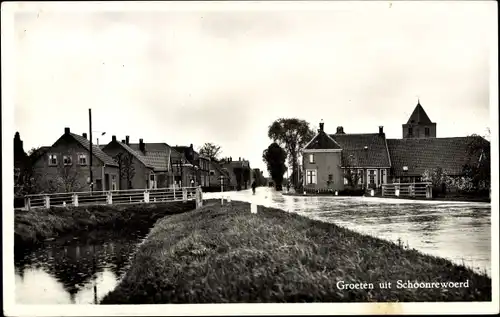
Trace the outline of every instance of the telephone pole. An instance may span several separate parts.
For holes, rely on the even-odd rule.
[[[89,107],[89,134],[90,138],[89,139],[90,143],[89,150],[90,154],[89,161],[89,172],[90,186],[91,194],[93,191],[93,182],[92,163],[92,119],[91,110]]]

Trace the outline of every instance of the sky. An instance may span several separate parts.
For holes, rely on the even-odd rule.
[[[326,132],[335,133],[337,126],[343,126],[346,133],[376,133],[382,125],[388,138],[402,138],[402,124],[408,120],[418,99],[432,121],[437,123],[437,137],[464,136],[474,133],[484,135],[490,124],[490,43],[496,29],[496,2],[382,2],[358,4],[335,2],[325,7],[295,4],[299,9],[285,2],[270,5],[242,3],[236,5],[184,3],[182,11],[172,4],[163,3],[162,10],[146,6],[124,9],[112,4],[105,9],[87,6],[85,11],[52,5],[39,10],[26,6],[14,16],[13,54],[15,58],[14,105],[14,130],[20,133],[26,151],[37,146],[51,145],[63,134],[65,126],[78,135],[89,131],[88,108],[92,108],[92,123],[95,137],[102,132],[98,142],[107,144],[115,134],[120,141],[128,134],[132,142],[165,142],[173,146],[193,144],[197,150],[206,141],[221,145],[222,155],[248,159],[252,167],[266,171],[261,152],[272,142],[267,136],[268,127],[278,118],[298,118],[306,120],[316,129],[323,118]]]

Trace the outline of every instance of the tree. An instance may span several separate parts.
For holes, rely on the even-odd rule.
[[[79,190],[83,187],[79,180],[79,174],[78,169],[74,168],[70,166],[62,166],[58,168],[58,175],[56,178],[56,184],[58,192],[74,192]]]
[[[348,184],[351,188],[355,188],[358,187],[360,179],[361,179],[362,175],[362,170],[356,169],[356,164],[354,155],[350,155],[344,158],[344,178],[347,180]]]
[[[209,158],[214,161],[219,161],[219,156],[222,152],[221,151],[221,147],[216,145],[216,144],[206,142],[199,150],[199,154]]]
[[[469,162],[463,166],[463,174],[466,179],[470,180],[470,189],[474,191],[490,190],[491,180],[491,160],[490,143],[483,137],[474,134],[468,137],[466,152],[469,158]]]
[[[132,184],[132,180],[135,175],[135,169],[133,165],[133,160],[134,158],[132,153],[118,153],[113,157],[118,164],[119,174],[119,188],[123,190],[122,184],[122,180],[125,180],[127,189],[131,189],[133,188]]]
[[[287,154],[285,150],[281,146],[275,142],[272,142],[269,146],[263,153],[263,159],[267,166],[269,174],[273,180],[277,190],[281,190],[283,182],[283,176],[287,168],[285,164]]]
[[[276,143],[284,148],[289,163],[292,167],[292,172],[295,177],[292,182],[296,187],[298,184],[298,162],[301,151],[306,144],[314,137],[314,132],[309,128],[309,123],[304,120],[293,118],[279,118],[270,125],[268,132],[268,137]]]

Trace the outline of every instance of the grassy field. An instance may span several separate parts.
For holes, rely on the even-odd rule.
[[[418,301],[491,301],[491,279],[485,275],[479,275],[465,267],[456,265],[447,260],[422,254],[414,250],[406,250],[398,245],[351,231],[333,224],[320,222],[282,211],[259,206],[257,214],[251,214],[249,203],[236,202],[221,207],[219,202],[211,201],[202,208],[186,213],[172,216],[158,221],[133,258],[130,269],[117,287],[102,300],[102,304],[183,303],[321,302]],[[416,282],[463,282],[462,287],[414,288],[398,288],[398,280]],[[343,284],[368,283],[355,289],[341,289]],[[378,282],[392,282],[391,288],[382,289]]]
[[[64,207],[53,207],[49,209],[42,209],[26,211],[16,211],[14,220],[15,228],[15,248],[26,248],[34,246],[47,239],[71,232],[76,232],[97,229],[114,228],[121,229],[126,226],[130,225],[139,226],[143,223],[151,223],[151,225],[158,219],[170,214],[174,214],[184,212],[195,208],[195,201],[189,201],[185,203],[181,202],[176,202],[149,204],[127,205],[123,206],[109,205],[85,206],[62,208]]]

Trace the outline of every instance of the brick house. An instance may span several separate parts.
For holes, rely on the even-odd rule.
[[[320,123],[318,134],[303,148],[303,184],[305,189],[323,189],[342,190],[347,186],[359,186],[363,188],[379,188],[382,184],[397,182],[421,182],[423,172],[440,167],[453,177],[461,175],[464,164],[476,164],[481,158],[480,154],[472,155],[468,154],[468,147],[472,139],[479,138],[484,145],[489,147],[489,142],[481,137],[464,137],[436,138],[436,128],[437,124],[431,121],[419,101],[407,123],[402,125],[403,133],[403,139],[386,139],[381,125],[378,133],[364,134],[346,134],[342,127],[337,127],[336,134],[327,134],[324,130],[324,122]]]
[[[251,185],[251,183],[253,176],[252,170],[250,166],[250,162],[240,157],[237,161],[233,161],[231,156],[222,160],[221,164],[223,168],[229,175],[229,187],[232,189],[248,189]]]
[[[38,151],[33,161],[33,168],[40,190],[46,192],[60,192],[83,191],[89,191],[90,187],[88,181],[90,178],[90,143],[85,132],[82,136],[70,132],[70,128],[65,128],[64,133],[52,146],[44,148],[43,151]],[[119,172],[117,163],[110,156],[105,153],[96,145],[92,144],[92,170],[94,186],[94,191],[119,190],[118,179]]]
[[[221,183],[221,179],[222,177],[223,186],[224,186],[230,185],[230,177],[228,171],[223,168],[219,163],[212,160],[211,160],[209,164],[210,169],[209,174],[209,186],[212,187],[220,187]]]
[[[174,158],[177,157],[177,153],[172,147],[165,143],[145,143],[143,139],[139,139],[139,143],[129,143],[129,137],[125,137],[127,138],[121,142],[124,143],[141,156],[143,162],[148,166],[153,168],[152,172],[149,173],[149,177],[148,186],[151,188],[165,188],[173,186],[176,175],[175,172],[175,168],[173,165]]]
[[[185,171],[188,176],[186,186],[200,186],[205,187],[209,186],[210,182],[210,159],[200,154],[194,150],[192,143],[190,146],[176,146],[172,147],[179,153],[182,154],[187,162],[182,166],[186,167],[184,171]]]
[[[346,185],[376,188],[387,182],[387,174],[391,165],[384,132],[381,126],[378,133],[366,134],[347,134],[343,131],[343,127],[338,127],[335,134],[327,134],[324,130],[324,125],[322,121],[317,135],[303,148],[303,184],[305,189],[320,189],[343,190]],[[349,174],[352,180],[348,180],[344,175]]]
[[[112,141],[103,147],[102,150],[116,161],[118,165],[119,175],[119,187],[123,189],[138,189],[155,188],[157,184],[155,181],[156,178],[154,166],[149,163],[146,157],[134,150],[129,145],[129,137],[127,136],[125,142],[117,141],[116,136],[112,135]]]

